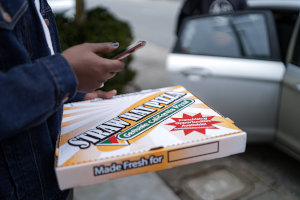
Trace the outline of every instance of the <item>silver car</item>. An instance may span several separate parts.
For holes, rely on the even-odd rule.
[[[48,2],[54,13],[64,13],[73,12],[75,11],[75,7],[76,3],[75,0],[49,0],[46,2]]]
[[[236,124],[247,132],[249,142],[257,141],[273,142],[300,159],[300,24],[300,0],[272,0],[252,0],[247,2],[250,10],[228,14],[190,17],[184,21],[174,48],[167,58],[167,69],[173,83],[182,85],[224,115],[234,120]]]

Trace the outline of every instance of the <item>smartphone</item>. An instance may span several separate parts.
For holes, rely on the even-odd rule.
[[[123,51],[119,54],[113,57],[112,59],[114,59],[121,60],[125,58],[138,49],[139,49],[145,46],[146,45],[146,41],[138,41],[129,46]]]

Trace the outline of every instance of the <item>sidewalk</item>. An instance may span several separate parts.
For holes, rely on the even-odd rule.
[[[234,199],[245,200],[295,200],[300,199],[300,162],[290,157],[271,145],[269,144],[248,144],[246,153],[241,154],[219,159],[197,163],[166,170],[127,177],[94,185],[75,188],[74,195],[75,200],[140,200],[212,200],[216,199],[223,200],[230,200]],[[150,43],[146,47],[135,54],[135,60],[131,67],[137,71],[137,77],[132,85],[127,88],[128,92],[132,92],[144,89],[165,87],[173,85],[169,81],[165,67],[165,61],[168,50]]]
[[[114,180],[89,186],[77,188],[74,191],[74,200],[140,200],[138,199],[147,200],[181,200],[173,192],[161,179],[156,173],[147,173],[145,174],[137,175]]]
[[[158,172],[160,176],[178,196],[180,199],[189,200],[194,200],[198,199],[207,200],[212,200],[216,199],[223,200],[231,200],[235,199],[242,200],[295,200],[300,199],[300,193],[299,189],[300,183],[299,179],[300,175],[299,171],[300,163],[292,158],[283,153],[269,144],[248,144],[247,149],[245,153],[228,157],[189,165]]]
[[[300,174],[299,171],[300,163],[292,158],[281,152],[270,145],[261,144],[259,145],[248,145],[248,149],[246,153],[219,159],[187,165],[157,172],[132,176],[114,180],[89,186],[75,188],[74,199],[79,200],[87,199],[92,200],[99,200],[103,199],[112,200],[197,200],[215,200],[213,199],[226,200],[236,199],[243,200],[297,200],[300,196],[299,186],[300,182],[298,178]]]

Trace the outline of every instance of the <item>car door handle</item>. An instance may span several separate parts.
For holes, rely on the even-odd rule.
[[[207,77],[211,75],[212,74],[211,71],[205,68],[193,67],[191,67],[186,69],[180,72],[182,73],[182,74],[186,76],[194,76]]]

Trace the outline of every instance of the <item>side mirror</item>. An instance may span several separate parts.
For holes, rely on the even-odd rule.
[[[265,59],[271,59],[278,60],[280,59],[280,55],[276,31],[272,13],[268,11],[244,11],[235,13],[209,16],[197,16],[188,18],[184,21],[178,37],[178,40],[173,51],[175,53],[182,53],[200,55],[218,56],[244,58]]]

